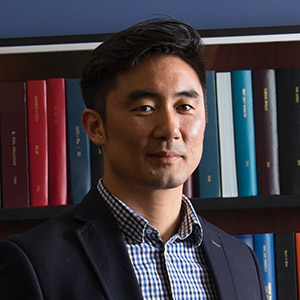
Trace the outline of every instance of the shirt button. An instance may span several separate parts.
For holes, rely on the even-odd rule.
[[[150,234],[148,235],[152,234],[152,229],[148,228],[146,230],[146,234]]]

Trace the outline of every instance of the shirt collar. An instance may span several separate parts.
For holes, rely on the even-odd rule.
[[[184,194],[182,198],[182,203],[181,212],[183,219],[182,223],[178,231],[178,235],[181,240],[187,239],[187,238],[191,237],[193,238],[196,245],[198,246],[201,244],[203,237],[203,230],[197,214],[190,201]]]
[[[102,179],[100,179],[97,184],[97,188],[100,194],[106,202],[115,218],[122,233],[124,235],[128,238],[142,244],[146,240],[153,239],[155,234],[158,236],[158,231],[149,224],[147,220],[138,214],[122,201],[108,191],[103,184]],[[182,201],[181,214],[183,220],[177,234],[176,234],[171,238],[170,242],[175,242],[184,241],[188,239],[192,239],[193,245],[198,246],[201,244],[203,237],[203,232],[201,224],[195,211],[189,199],[183,194]]]

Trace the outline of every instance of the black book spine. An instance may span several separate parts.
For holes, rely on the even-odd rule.
[[[289,68],[287,69],[278,69],[276,72],[277,96],[278,104],[279,149],[280,171],[280,176],[281,194],[300,194],[300,140],[299,136],[300,128],[300,68]]]
[[[275,266],[276,268],[276,288],[277,300],[298,300],[297,272],[296,250],[295,239],[295,234],[292,232],[288,233],[275,233],[274,236]]]

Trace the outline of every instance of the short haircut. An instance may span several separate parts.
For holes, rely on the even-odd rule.
[[[146,58],[162,55],[173,55],[179,57],[193,68],[197,74],[204,92],[206,85],[206,80],[205,67],[203,57],[203,44],[200,36],[194,28],[187,24],[177,20],[171,19],[152,19],[137,24],[131,27],[113,35],[102,43],[93,51],[89,60],[83,70],[81,85],[82,93],[86,106],[97,111],[105,123],[106,98],[110,90],[117,86],[117,76],[122,72],[134,67]]]

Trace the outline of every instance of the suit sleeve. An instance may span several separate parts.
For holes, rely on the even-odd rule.
[[[29,259],[22,249],[18,245],[13,242],[8,240],[0,241],[0,283],[1,299],[12,300],[27,299],[36,300],[40,300],[44,299],[42,295],[41,289],[36,274],[32,265]]]

